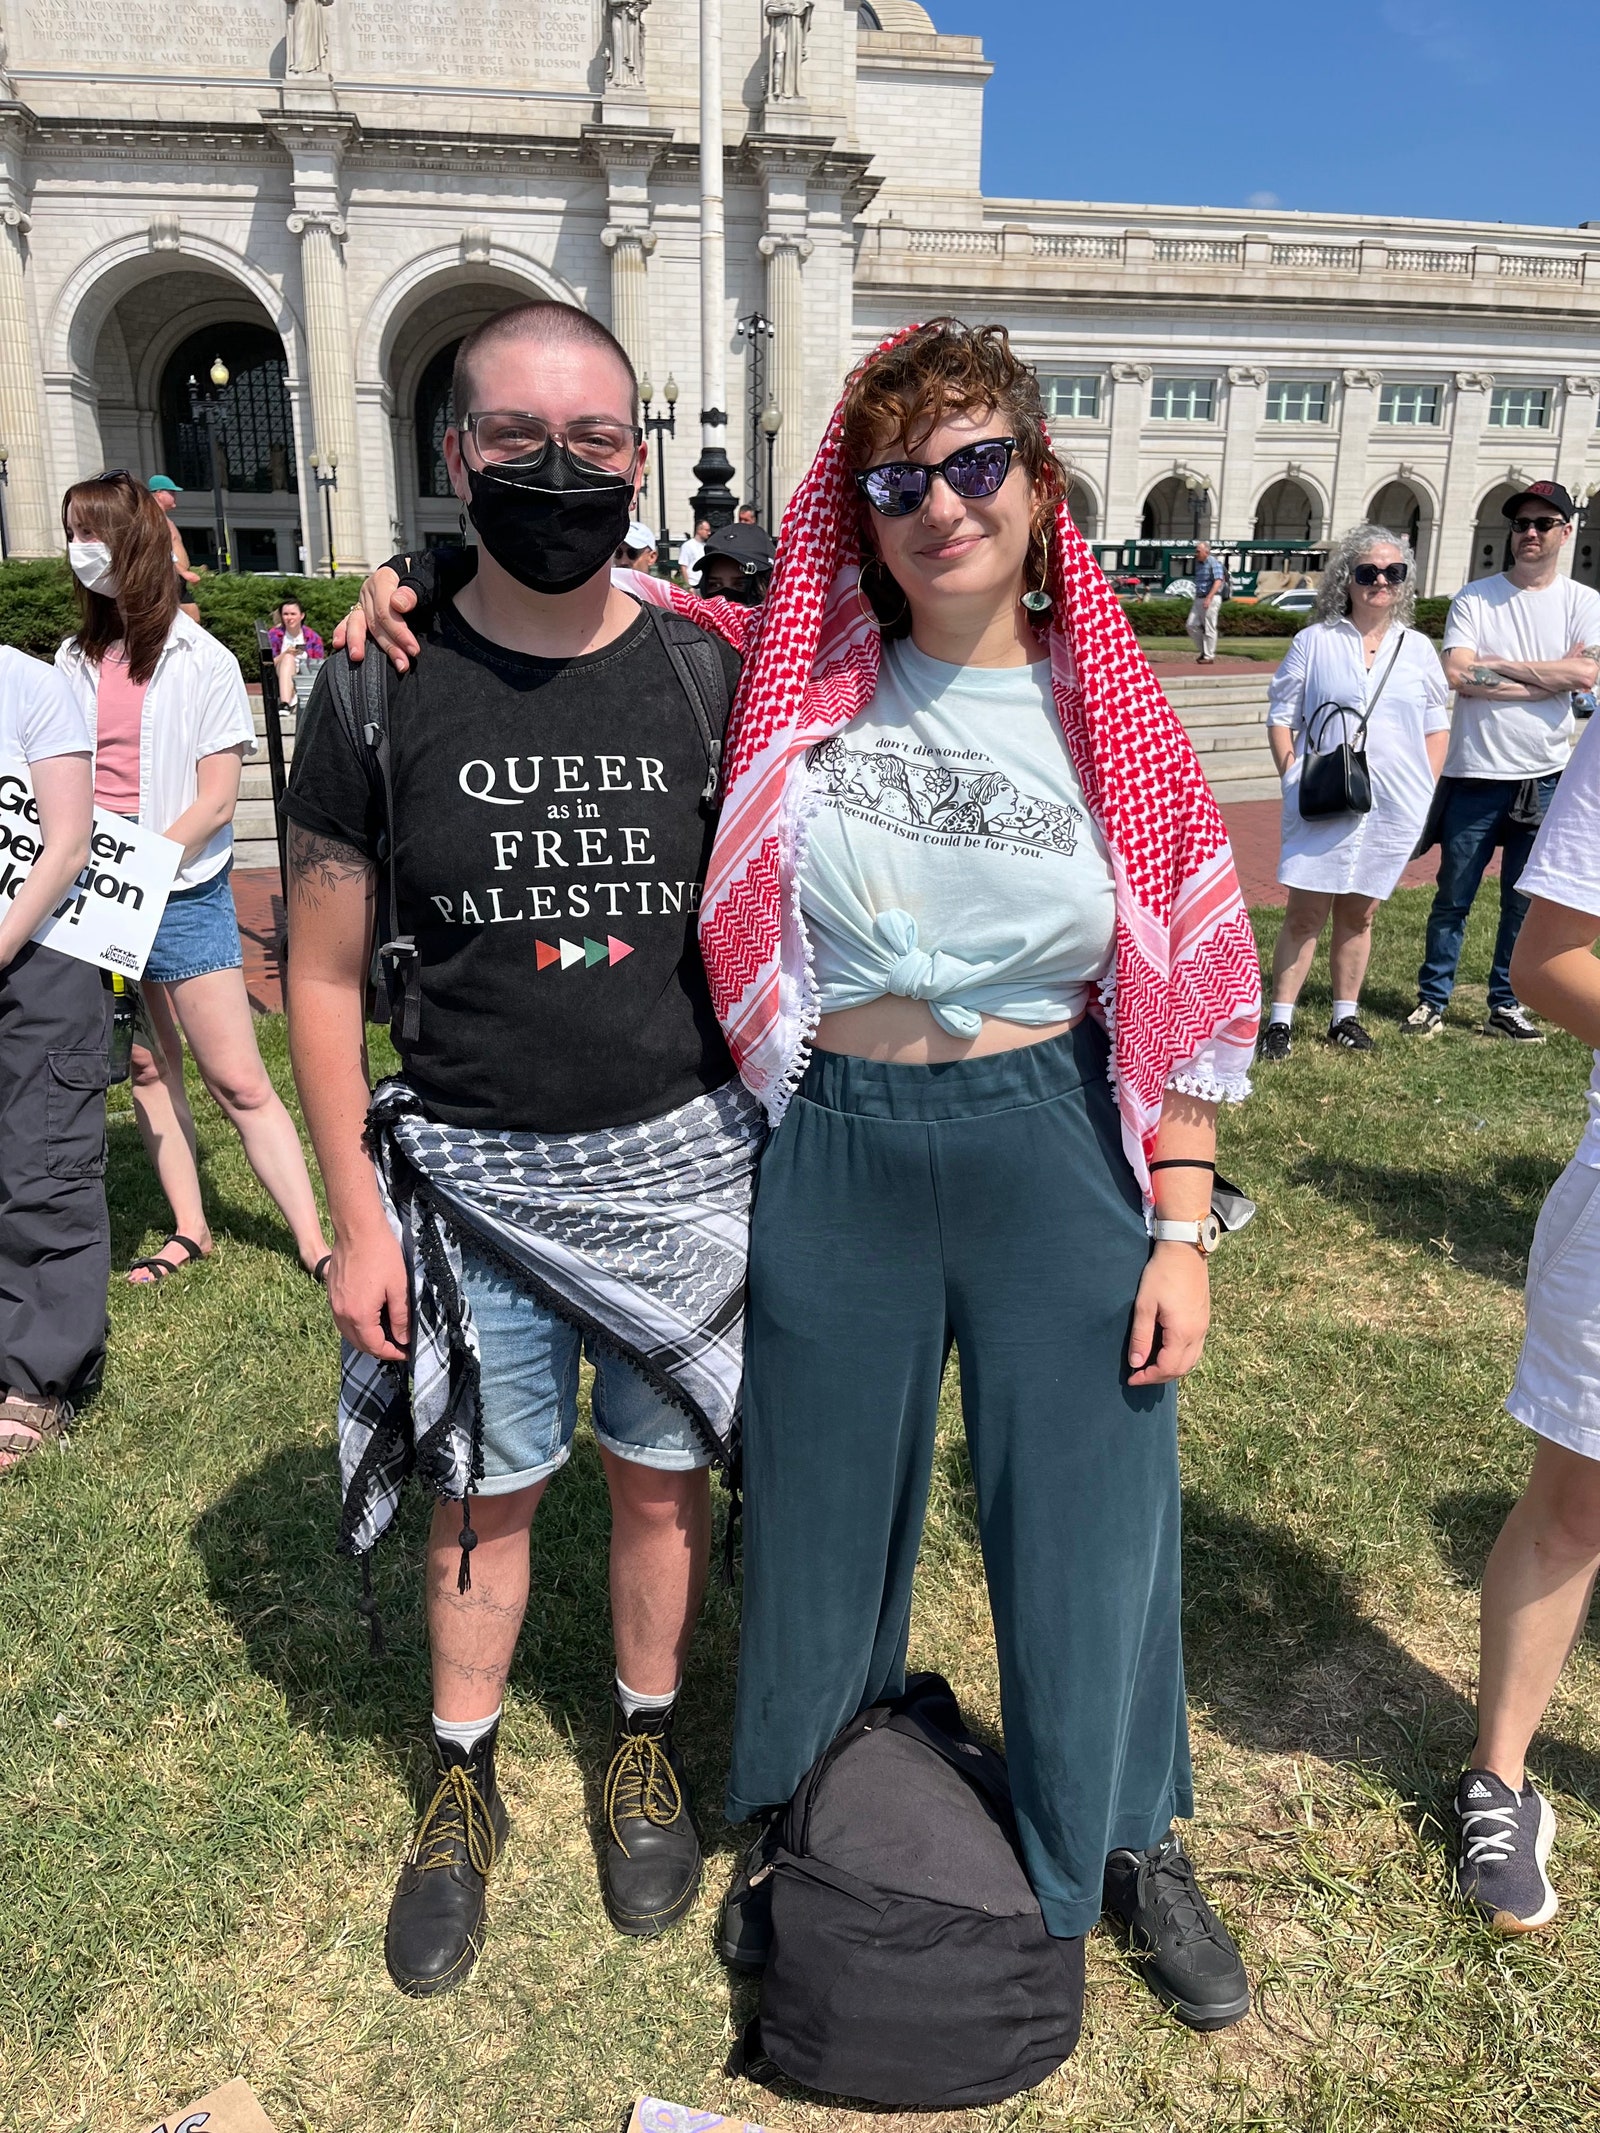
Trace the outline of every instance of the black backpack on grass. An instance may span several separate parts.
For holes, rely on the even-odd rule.
[[[761,1988],[759,2027],[748,2047],[811,2090],[912,2110],[952,2109],[995,2102],[1037,2085],[1070,2055],[1079,2039],[1084,1987],[1084,1942],[1050,1937],[1019,1857],[1008,1776],[1002,1756],[970,1738],[949,1685],[936,1674],[912,1676],[902,1697],[866,1710],[841,1732],[802,1780],[779,1826],[772,1895],[773,1941]]]

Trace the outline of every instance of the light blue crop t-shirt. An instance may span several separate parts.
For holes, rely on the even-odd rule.
[[[1115,920],[1114,880],[1105,844],[1088,813],[1051,694],[1049,661],[1013,668],[969,668],[933,660],[904,639],[885,645],[874,700],[845,730],[811,750],[808,766],[812,803],[799,890],[824,1014],[895,994],[926,1000],[937,1023],[957,1036],[977,1035],[983,1014],[1037,1027],[1074,1018],[1111,962]]]

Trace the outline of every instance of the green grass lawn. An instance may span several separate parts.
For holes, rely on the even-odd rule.
[[[1528,1439],[1499,1408],[1516,1356],[1525,1250],[1540,1200],[1578,1136],[1588,1057],[1568,1039],[1531,1054],[1476,1037],[1492,910],[1472,925],[1457,1008],[1440,1040],[1409,1049],[1392,1024],[1412,1002],[1426,894],[1407,892],[1383,911],[1367,1003],[1380,1043],[1368,1059],[1327,1053],[1314,1036],[1329,999],[1320,965],[1296,1053],[1224,1127],[1224,1166],[1261,1199],[1261,1216],[1217,1261],[1213,1341],[1183,1400],[1190,1677],[1200,1809],[1191,1844],[1259,1982],[1258,2012],[1240,2028],[1202,2040],[1161,2014],[1105,1934],[1090,1939],[1088,2019],[1077,2056],[1033,2096],[957,2119],[868,2115],[725,2078],[722,2063],[754,1996],[714,1959],[712,1927],[734,1848],[715,1811],[729,1727],[737,1621],[730,1597],[714,1588],[686,1687],[685,1725],[710,1855],[705,1893],[684,1927],[658,1945],[619,1940],[602,1918],[590,1841],[609,1682],[603,1482],[586,1440],[535,1527],[535,1596],[510,1692],[502,1773],[515,1831],[492,1891],[492,1942],[469,1986],[442,2002],[408,2003],[387,1985],[380,1946],[389,1889],[411,1818],[428,1698],[418,1594],[423,1505],[415,1496],[377,1571],[390,1653],[370,1662],[351,1567],[333,1558],[335,1347],[326,1313],[214,1108],[197,1099],[216,1258],[155,1290],[115,1289],[107,1387],[66,1453],[41,1457],[0,1483],[0,1749],[9,1797],[0,1832],[0,2125],[12,2133],[138,2128],[236,2072],[248,2077],[282,2133],[532,2133],[613,2128],[645,2089],[789,2128],[1315,2129],[1563,2133],[1600,2123],[1600,1681],[1593,1642],[1580,1646],[1534,1754],[1560,1814],[1558,1926],[1525,1942],[1499,1941],[1450,1908],[1442,1812],[1467,1742],[1480,1566],[1528,1463]],[[981,1725],[996,1722],[995,1677],[952,1381],[921,1570],[913,1660],[946,1670]],[[111,1202],[119,1266],[166,1226],[122,1095],[112,1122]],[[285,1084],[283,1027],[265,1022],[262,1038]]]

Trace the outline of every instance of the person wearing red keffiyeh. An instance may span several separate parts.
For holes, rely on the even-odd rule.
[[[1196,2028],[1221,2028],[1248,2011],[1249,1982],[1171,1827],[1192,1805],[1181,1646],[1176,1383],[1199,1359],[1208,1317],[1209,1208],[1216,1105],[1245,1096],[1259,1013],[1259,964],[1220,815],[1188,741],[1069,515],[1035,382],[999,329],[936,321],[889,340],[856,371],[785,517],[770,596],[758,611],[702,602],[653,578],[628,589],[691,615],[744,652],[699,934],[714,1003],[739,1070],[777,1129],[763,1159],[752,1227],[744,1402],[745,1585],[729,1819],[766,1818],[726,1905],[721,1947],[729,1962],[757,1968],[766,1955],[770,1816],[841,1726],[901,1687],[943,1362],[955,1342],[1001,1674],[1002,1710],[1024,1859],[1051,1932],[1077,1938],[1107,1910],[1127,1929],[1155,1990]],[[363,601],[387,648],[393,583]]]
[[[1188,741],[1069,516],[1035,381],[999,329],[941,320],[887,341],[855,374],[785,518],[772,588],[744,661],[700,932],[713,998],[739,1068],[774,1122],[754,1209],[746,1354],[744,1619],[728,1815],[736,1821],[780,1804],[841,1726],[901,1687],[942,1368],[954,1338],[1000,1664],[1003,1718],[1024,1859],[1051,1932],[1076,1938],[1109,1910],[1145,1956],[1148,1981],[1194,2027],[1220,2028],[1248,2011],[1249,1985],[1233,1942],[1199,1890],[1171,1822],[1192,1812],[1180,1631],[1179,1496],[1174,1382],[1198,1361],[1208,1316],[1209,1200],[1217,1102],[1243,1098],[1259,1010],[1259,964],[1220,816]],[[765,1830],[729,1896],[722,1945],[731,1962],[762,1960]]]

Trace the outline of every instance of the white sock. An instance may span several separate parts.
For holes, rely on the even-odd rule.
[[[1292,1026],[1297,1004],[1275,1002],[1271,1004],[1269,1026]]]
[[[650,1716],[658,1716],[668,1711],[676,1700],[677,1688],[665,1694],[647,1695],[632,1690],[618,1674],[615,1678],[616,1693],[625,1717],[630,1719],[641,1713]]]
[[[502,1704],[483,1719],[447,1721],[433,1713],[432,1724],[436,1737],[456,1744],[469,1756],[500,1720],[504,1709]]]
[[[1330,1027],[1335,1026],[1343,1020],[1357,1018],[1358,1002],[1354,1000],[1345,1001],[1335,1000],[1332,1006],[1330,1023]]]

